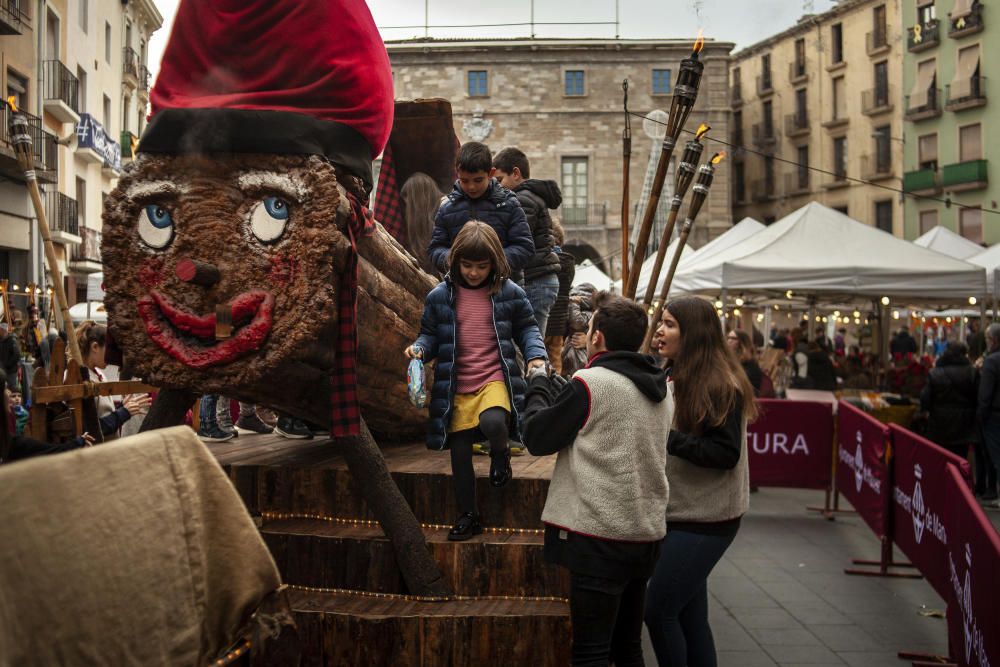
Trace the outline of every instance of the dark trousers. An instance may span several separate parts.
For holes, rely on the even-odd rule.
[[[617,667],[644,667],[641,642],[642,621],[647,582],[646,577],[623,580],[615,580],[581,574],[571,573],[570,603],[572,626],[572,665],[581,666],[607,667],[610,660]]]
[[[491,456],[502,455],[508,449],[508,412],[502,408],[494,407],[479,413],[479,427],[452,433],[448,436],[457,503],[460,513],[470,513],[478,515],[475,474],[472,461],[472,445],[478,442],[489,441],[491,450]]]
[[[645,611],[645,620],[653,647],[660,667],[716,667],[717,660],[714,641],[708,619],[708,598],[707,581],[710,573],[735,538],[736,529],[725,535],[710,535],[669,529],[663,542],[659,559],[648,587]]]
[[[995,475],[1000,478],[1000,414],[994,413],[986,418],[982,426],[983,443],[986,455],[992,463],[995,470]]]
[[[983,437],[981,437],[974,442],[975,469],[974,467],[975,483],[975,493],[981,496],[983,495],[996,493],[997,489],[997,470],[992,461],[986,447]]]

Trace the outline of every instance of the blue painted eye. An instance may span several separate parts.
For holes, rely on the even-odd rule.
[[[137,225],[137,229],[141,240],[148,246],[155,249],[163,249],[170,245],[174,236],[174,224],[170,212],[159,205],[152,204],[144,207],[140,213]]]
[[[261,242],[268,243],[275,242],[283,235],[289,215],[289,204],[284,200],[277,197],[267,197],[253,206],[250,212],[250,227],[252,232]]]
[[[288,216],[288,206],[285,201],[276,197],[266,197],[263,201],[267,213],[272,217],[279,220],[287,220]]]

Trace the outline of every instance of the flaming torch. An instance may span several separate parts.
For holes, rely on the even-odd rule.
[[[649,353],[651,340],[662,314],[679,261],[685,247],[692,228],[702,206],[707,198],[714,176],[716,166],[725,158],[725,151],[714,155],[711,160],[700,167],[685,220],[678,238],[678,244],[673,256],[669,270],[660,293],[659,300],[655,309],[651,325],[648,329],[642,348],[643,352]]]
[[[704,37],[699,33],[690,58],[682,60],[672,100],[667,129],[649,197],[640,227],[632,262],[633,267],[640,266],[644,259],[655,213],[657,209],[670,159],[679,136],[696,101],[704,66],[698,58],[704,44]],[[640,271],[632,270],[623,293],[627,298],[634,298]]]
[[[68,347],[71,358],[76,360],[82,367],[83,361],[76,337],[71,330],[72,322],[60,272],[33,164],[32,138],[28,121],[25,115],[19,112],[13,97],[5,101],[11,112],[10,135],[19,164],[24,173],[28,189],[38,221],[38,225],[44,248],[49,271],[57,301],[68,336]]]
[[[656,286],[665,257],[666,250],[673,232],[680,207],[690,185],[694,178],[698,162],[703,151],[702,138],[711,128],[706,124],[702,123],[696,133],[695,139],[687,143],[676,174],[674,191],[667,223],[663,231],[658,248],[656,258],[647,285],[643,301],[646,309],[652,304]]]

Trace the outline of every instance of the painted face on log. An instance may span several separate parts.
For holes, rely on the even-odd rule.
[[[331,367],[336,322],[338,278],[347,263],[350,244],[344,233],[351,209],[333,167],[320,158],[304,156],[240,155],[220,157],[140,155],[105,203],[103,250],[106,267],[105,285],[115,338],[126,353],[126,364],[146,380],[166,386],[190,386],[196,376],[203,391],[220,391],[230,386],[259,384],[288,364],[298,362],[321,372]]]

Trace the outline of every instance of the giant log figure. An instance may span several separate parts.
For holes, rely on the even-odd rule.
[[[182,0],[151,99],[152,116],[139,144],[139,152],[105,203],[103,245],[110,330],[128,372],[162,388],[143,429],[178,423],[199,393],[216,393],[269,406],[328,426],[369,504],[392,541],[410,592],[437,595],[447,592],[415,518],[393,482],[366,423],[385,435],[415,432],[425,417],[406,402],[402,349],[415,338],[424,296],[435,283],[369,215],[365,206],[371,186],[371,160],[383,149],[392,123],[393,101],[388,56],[363,0]]]

